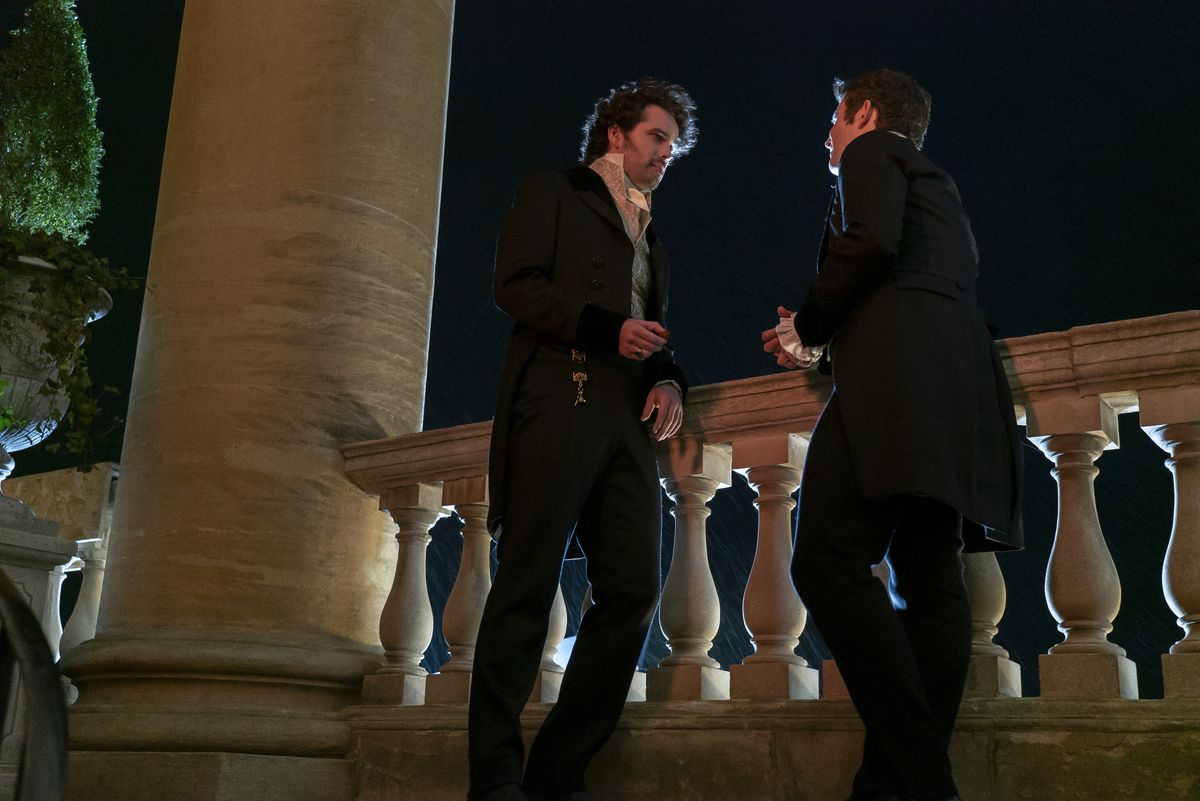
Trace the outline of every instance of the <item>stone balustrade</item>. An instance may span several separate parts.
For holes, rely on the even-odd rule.
[[[51,594],[54,604],[53,619],[46,621],[47,635],[56,655],[68,653],[76,646],[94,636],[102,591],[115,493],[120,470],[116,463],[98,463],[85,473],[72,468],[8,479],[4,483],[3,494],[21,502],[40,519],[57,522],[59,539],[74,541],[78,553],[58,570],[57,582]],[[64,573],[81,571],[81,584],[72,612],[64,628],[58,628],[58,588]]]
[[[1163,561],[1163,592],[1184,634],[1162,659],[1166,697],[1200,697],[1200,311],[1092,325],[1001,342],[1019,423],[1047,458],[1058,487],[1055,539],[1045,574],[1045,601],[1064,638],[1038,658],[1042,697],[1097,700],[1137,697],[1136,667],[1109,635],[1121,604],[1121,584],[1096,509],[1094,481],[1102,454],[1119,447],[1118,415],[1137,413],[1141,427],[1166,453],[1174,488],[1174,525]],[[660,476],[675,518],[674,555],[664,585],[659,617],[671,651],[645,678],[648,701],[819,698],[817,671],[794,652],[808,617],[790,581],[791,518],[809,436],[830,391],[830,378],[811,372],[785,372],[691,389],[680,435],[659,447]],[[366,701],[408,704],[466,701],[475,635],[490,582],[489,539],[483,524],[487,505],[486,466],[491,423],[483,422],[346,446],[343,450],[346,475],[363,490],[377,496],[399,525],[396,580],[379,625],[387,662],[364,682]],[[742,612],[755,651],[726,671],[709,655],[723,603],[712,577],[706,543],[707,505],[737,471],[755,491],[758,514],[757,553],[746,580]],[[1020,670],[994,638],[1006,608],[1006,588],[996,555],[982,554],[964,558],[974,629],[969,698],[1020,697]],[[423,563],[430,526],[449,513],[463,518],[463,555],[442,623],[452,656],[439,674],[429,676],[418,663],[430,640],[433,622]],[[557,604],[543,668],[541,700],[551,700],[552,638],[561,636],[563,610]],[[835,670],[827,664],[823,695],[840,696]]]

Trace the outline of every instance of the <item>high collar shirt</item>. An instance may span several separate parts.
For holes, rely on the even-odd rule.
[[[646,231],[651,221],[651,191],[639,189],[628,177],[623,168],[623,154],[608,153],[592,162],[589,167],[602,178],[621,216],[625,231],[635,249],[632,265],[631,318],[646,319],[646,308],[649,295],[651,275],[649,264],[649,247],[646,236]]]

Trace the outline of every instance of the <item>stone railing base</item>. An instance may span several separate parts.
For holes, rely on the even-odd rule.
[[[834,660],[824,660],[821,669],[821,690],[820,697],[828,701],[849,700],[849,692]]]
[[[374,673],[364,677],[362,694],[365,701],[371,703],[409,705],[418,705],[426,703],[426,688],[428,677],[401,673]]]
[[[964,698],[1019,698],[1022,694],[1021,672],[1019,664],[1005,657],[992,655],[973,655],[970,662]]]
[[[1164,698],[1195,698],[1200,699],[1200,653],[1192,653],[1172,654],[1168,653],[1162,656],[1164,690]]]
[[[730,697],[739,700],[765,700],[814,699],[819,697],[820,676],[816,669],[798,664],[780,663],[751,663],[730,665]]]
[[[355,764],[349,759],[291,757],[256,754],[117,751],[71,751],[66,801],[92,801],[98,798],[96,786],[105,787],[103,797],[125,801],[230,801],[253,798],[257,801],[352,801],[355,796]]]
[[[730,672],[719,668],[693,665],[673,665],[656,667],[646,673],[646,701],[719,700],[728,699],[730,692]]]
[[[849,701],[693,702],[629,704],[612,740],[598,755],[587,777],[596,796],[615,801],[641,801],[658,798],[687,801],[727,798],[766,801],[782,798],[835,801],[845,798],[861,753],[862,729]],[[1200,794],[1200,778],[1194,770],[1194,756],[1200,749],[1200,700],[1180,699],[1167,706],[1155,701],[1057,701],[1027,698],[967,701],[963,706],[951,749],[961,795],[974,801],[1094,801],[1098,799],[1153,799],[1157,801],[1184,801]],[[347,709],[355,739],[359,781],[357,801],[420,797],[426,801],[460,801],[466,794],[466,707],[361,707]],[[549,706],[531,704],[521,719],[527,738],[532,738]]]
[[[540,670],[531,693],[531,698],[541,702],[551,704],[557,701],[565,671]]]
[[[1112,653],[1052,653],[1040,655],[1038,661],[1042,697],[1065,699],[1138,699],[1136,665],[1125,656]]]
[[[432,674],[426,678],[424,693],[424,704],[445,704],[464,703],[468,702],[472,672],[466,671],[460,672],[447,672]]]

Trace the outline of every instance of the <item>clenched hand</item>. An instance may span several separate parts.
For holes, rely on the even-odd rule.
[[[620,331],[618,351],[622,357],[637,361],[642,361],[665,346],[670,333],[657,322],[630,318],[625,320]]]

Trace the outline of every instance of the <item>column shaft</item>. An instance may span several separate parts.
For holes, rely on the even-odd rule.
[[[96,638],[73,649],[63,668],[81,691],[70,729],[75,750],[139,752],[139,764],[157,765],[150,751],[342,756],[349,746],[349,728],[339,711],[359,696],[361,679],[379,660],[378,626],[395,559],[385,515],[344,477],[339,445],[421,429],[454,0],[189,0],[185,8],[146,295]],[[147,769],[146,798],[174,796],[169,767]],[[72,775],[72,784],[105,798],[103,760],[90,758],[91,775]],[[317,782],[307,791],[315,799],[337,795]]]

